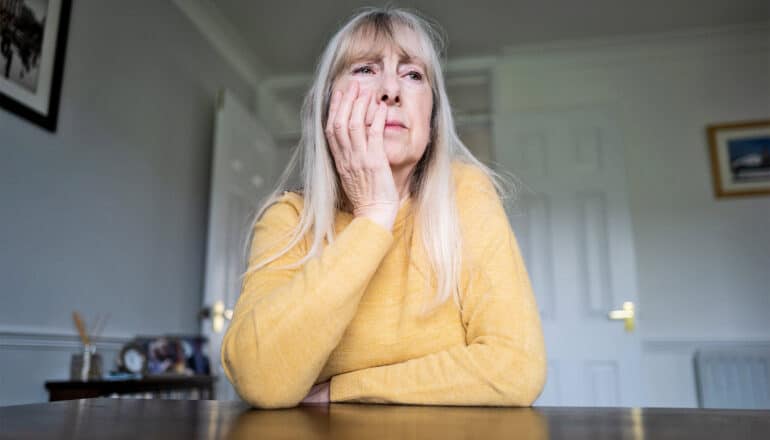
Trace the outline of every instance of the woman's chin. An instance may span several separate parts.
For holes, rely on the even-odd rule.
[[[385,140],[384,147],[384,151],[390,165],[393,170],[415,165],[419,159],[419,157],[416,158],[409,154],[409,146],[405,145],[402,143]]]
[[[404,152],[404,147],[401,145],[397,145],[391,146],[385,145],[385,154],[392,169],[403,166],[407,158]]]

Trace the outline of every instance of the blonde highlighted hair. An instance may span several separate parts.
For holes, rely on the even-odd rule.
[[[351,17],[329,41],[318,62],[312,84],[303,101],[301,139],[273,192],[262,204],[255,217],[250,231],[268,208],[280,198],[292,173],[299,167],[304,204],[297,226],[282,249],[248,267],[245,276],[263,268],[296,246],[309,234],[310,242],[307,254],[290,267],[298,267],[321,252],[325,241],[332,243],[335,239],[334,222],[336,210],[344,205],[345,198],[327,142],[324,131],[332,87],[337,77],[355,57],[378,49],[383,44],[392,44],[403,51],[408,52],[401,40],[405,31],[411,31],[418,37],[420,54],[406,53],[424,60],[433,95],[433,104],[429,142],[411,177],[410,186],[416,226],[419,230],[425,252],[429,260],[436,287],[435,296],[430,308],[443,304],[449,297],[453,297],[459,306],[459,287],[462,264],[462,246],[460,225],[455,200],[452,162],[457,160],[473,165],[488,176],[500,193],[500,176],[476,159],[458,138],[446,90],[441,65],[444,41],[437,27],[415,13],[404,9],[387,7],[365,9]],[[261,248],[269,248],[276,243],[256,244]],[[250,237],[244,249],[249,249]]]

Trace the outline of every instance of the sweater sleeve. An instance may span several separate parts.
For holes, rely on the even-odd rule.
[[[546,374],[546,359],[541,325],[536,303],[515,236],[511,230],[499,199],[490,185],[486,187],[485,196],[476,193],[475,199],[464,205],[471,208],[473,220],[468,222],[465,245],[477,251],[478,263],[467,278],[462,295],[461,317],[466,330],[466,344],[395,364],[375,367],[345,373],[331,378],[331,401],[336,402],[398,403],[412,404],[530,406],[542,391]]]
[[[392,243],[392,233],[367,218],[355,218],[321,253],[298,268],[284,268],[305,255],[300,244],[276,260],[245,277],[231,324],[222,341],[221,361],[226,375],[242,399],[255,407],[274,408],[295,406],[305,397],[354,316],[361,296]],[[249,263],[250,267],[284,247],[288,242],[289,235],[298,224],[299,214],[294,206],[282,199],[268,209],[255,226]]]

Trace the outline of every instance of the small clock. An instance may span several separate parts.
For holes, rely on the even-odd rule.
[[[147,357],[142,346],[137,343],[133,342],[125,345],[120,352],[119,357],[120,368],[130,373],[139,374],[146,372],[147,368]]]

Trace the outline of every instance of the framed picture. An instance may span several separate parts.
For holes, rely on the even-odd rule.
[[[71,0],[0,0],[0,107],[43,127],[52,132],[56,131],[59,102],[71,5]]]
[[[152,375],[170,374],[199,375],[207,375],[211,374],[210,363],[207,353],[208,349],[208,342],[205,337],[198,335],[167,335],[163,336],[138,336],[129,344],[141,348],[140,352],[147,360],[146,364],[143,369],[145,374]]]
[[[707,130],[710,147],[715,193],[717,197],[746,196],[765,194],[770,194],[770,120],[755,121],[708,125]]]

